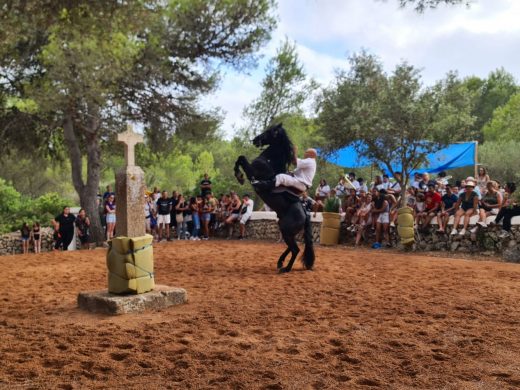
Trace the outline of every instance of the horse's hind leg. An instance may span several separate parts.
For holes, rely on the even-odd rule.
[[[282,273],[290,272],[298,254],[300,250],[297,244],[295,235],[289,234],[288,235],[284,234],[283,233],[284,239],[285,241],[288,246],[288,249],[291,253],[291,257],[286,267],[278,269],[281,274]]]
[[[290,252],[292,250],[289,248],[287,248],[282,254],[279,259],[277,265],[277,269],[281,269],[283,267],[283,263],[285,260],[285,259]]]

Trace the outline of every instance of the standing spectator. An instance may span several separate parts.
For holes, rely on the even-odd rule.
[[[516,190],[516,183],[510,182],[506,183],[505,190],[505,197],[506,199],[495,220],[494,224],[498,224],[503,218],[502,230],[498,237],[504,238],[508,237],[511,233],[511,219],[515,216],[520,215],[520,194]]]
[[[300,199],[306,213],[310,215],[310,214],[314,209],[316,203],[317,202],[310,197],[309,198],[307,191],[305,191],[302,195]],[[265,203],[264,206],[265,208]],[[268,211],[270,210],[265,210]]]
[[[488,216],[497,214],[502,205],[502,196],[498,189],[496,182],[492,181],[488,181],[486,185],[486,190],[482,198],[479,203],[479,220],[477,224],[485,228],[487,227],[486,220]],[[470,231],[473,233],[477,231],[477,225]]]
[[[180,194],[175,208],[177,227],[177,236],[178,240],[182,239],[186,239],[187,228],[185,219],[185,215],[184,215],[188,208],[184,196]]]
[[[401,187],[399,183],[400,180],[402,180],[402,173],[400,172],[396,172],[395,171],[394,176],[395,181],[388,186],[387,191],[388,193],[394,195],[398,200],[401,194]]]
[[[97,200],[97,204],[99,217],[100,219],[104,234],[106,237],[107,227],[106,221],[105,206],[105,200],[100,196],[102,195],[98,195]]]
[[[352,220],[356,213],[358,206],[359,202],[359,198],[358,198],[356,193],[356,189],[352,188],[351,187],[349,196],[345,200],[342,205],[342,209],[345,213],[345,217],[344,219],[347,226],[347,230],[353,230],[354,225]]]
[[[110,195],[114,195],[115,198],[115,194],[112,190],[111,186],[107,184],[105,193],[103,195],[103,200],[106,201]]]
[[[202,200],[200,204],[201,206],[201,215],[202,235],[202,239],[204,240],[208,240],[209,238],[209,226],[211,219],[211,217],[212,205],[210,204],[208,196],[212,195],[209,192]]]
[[[437,217],[439,228],[437,231],[439,233],[444,233],[446,229],[450,216],[455,215],[455,207],[458,200],[458,196],[452,191],[452,186],[448,184],[445,187],[446,193],[442,196],[441,201],[441,210],[438,212]]]
[[[373,217],[376,221],[376,241],[371,248],[380,249],[382,245],[382,241],[381,236],[383,235],[387,242],[387,246],[390,246],[389,233],[389,203],[386,199],[386,190],[382,189],[377,191],[377,197],[373,200],[372,205],[372,209]]]
[[[193,228],[190,240],[200,240],[200,222],[199,209],[199,205],[196,198],[195,197],[191,197],[189,207],[190,208],[193,225]]]
[[[480,166],[478,170],[478,176],[476,182],[481,194],[484,195],[486,192],[487,188],[487,184],[490,180],[490,178],[485,167]]]
[[[243,201],[241,213],[242,215],[240,219],[240,233],[239,240],[243,239],[245,236],[245,228],[246,224],[251,217],[253,212],[254,205],[254,201],[250,198],[249,194],[244,194],[243,199]]]
[[[57,233],[57,239],[55,245],[55,250],[61,249],[65,251],[67,250],[74,237],[74,228],[75,216],[70,213],[70,208],[67,206],[65,206],[62,213],[56,217],[53,221],[54,228]]]
[[[217,225],[217,221],[218,203],[212,193],[208,193],[206,197],[206,201],[209,205],[210,212],[209,233],[210,237],[211,236],[213,235]]]
[[[31,230],[27,222],[24,222],[22,226],[21,231],[22,248],[23,254],[28,254],[29,248],[29,243],[31,234]]]
[[[411,183],[411,187],[416,189],[420,189],[421,176],[420,173],[416,172],[415,174],[414,172],[414,178]]]
[[[177,235],[178,235],[177,227],[176,214],[175,208],[178,201],[178,192],[174,190],[172,193],[171,201],[170,222],[170,231],[173,235],[174,230]]]
[[[478,195],[475,190],[475,182],[470,180],[466,180],[465,185],[465,192],[459,196],[459,198],[456,204],[456,210],[453,227],[451,235],[456,235],[460,220],[464,217],[463,225],[463,229],[459,233],[460,236],[465,234],[471,218],[478,210],[478,206],[479,200]]]
[[[80,240],[81,245],[81,249],[89,249],[90,231],[90,221],[86,213],[85,209],[80,209],[77,217],[75,222],[76,226],[77,234]]]
[[[36,253],[41,253],[41,228],[39,222],[35,222],[33,225],[32,231],[31,232],[34,249],[35,254]]]
[[[360,207],[357,213],[357,229],[355,245],[358,246],[360,243],[364,233],[367,227],[372,225],[372,196],[369,192],[362,198]]]
[[[381,188],[386,190],[388,194],[388,189],[389,189],[392,183],[390,182],[389,177],[387,174],[383,174],[382,179],[382,181]]]
[[[152,227],[151,223],[155,213],[155,206],[149,195],[145,194],[144,198],[145,200],[144,206],[145,218],[145,229],[148,234],[151,234],[155,236],[154,232],[152,231]]]
[[[113,239],[115,230],[116,218],[116,208],[115,199],[114,195],[109,195],[105,203],[105,212],[107,227],[107,240]]]
[[[167,191],[163,191],[160,198],[157,201],[157,212],[158,216],[157,218],[158,230],[159,234],[158,241],[164,240],[163,235],[163,228],[166,233],[166,239],[170,242],[170,219],[172,204],[172,200],[168,196]]]
[[[203,198],[206,197],[207,194],[212,192],[212,183],[207,173],[205,173],[203,178],[200,183],[200,194]]]
[[[321,179],[318,186],[316,190],[315,197],[317,201],[322,200],[328,197],[330,191],[330,187],[327,183],[325,179]]]

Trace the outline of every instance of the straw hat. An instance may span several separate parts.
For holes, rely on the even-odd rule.
[[[471,187],[475,188],[476,184],[473,180],[466,180],[465,185],[465,187]]]

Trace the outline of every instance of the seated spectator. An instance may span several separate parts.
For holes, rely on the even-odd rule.
[[[417,215],[417,220],[418,228],[426,229],[429,225],[431,221],[436,215],[440,208],[441,202],[441,198],[440,194],[436,190],[436,183],[432,181],[428,183],[428,191],[424,194],[425,204],[424,211]]]
[[[389,203],[386,199],[386,190],[382,189],[377,190],[377,194],[376,198],[372,202],[372,217],[376,222],[376,242],[372,246],[373,249],[378,249],[382,247],[382,234],[386,240],[387,244],[385,245],[390,246],[389,231]]]
[[[383,181],[381,176],[380,175],[376,175],[372,184],[371,189],[374,189],[379,190],[383,188]]]
[[[483,195],[486,193],[487,189],[487,184],[490,180],[490,178],[488,174],[486,169],[482,166],[480,166],[478,170],[478,174],[476,182],[481,194]]]
[[[228,239],[231,239],[233,231],[233,224],[240,219],[240,212],[242,203],[241,203],[240,199],[236,193],[233,193],[230,204],[229,203],[228,209],[229,215],[225,222],[228,226]]]
[[[425,172],[424,174],[423,172],[421,179],[418,184],[419,188],[420,191],[427,192],[428,188],[428,183],[430,183],[430,178],[429,174]]]
[[[252,215],[254,207],[254,201],[250,198],[249,194],[244,194],[241,212],[240,223],[240,231],[239,240],[243,239],[245,236],[245,231],[246,223],[248,222]]]
[[[398,200],[401,194],[401,187],[399,183],[400,180],[402,180],[402,173],[400,172],[395,172],[394,177],[395,181],[388,186],[387,190],[388,194],[390,194],[394,195],[397,200]]]
[[[479,220],[477,224],[485,228],[487,225],[486,220],[488,216],[493,215],[497,215],[502,205],[502,196],[497,187],[496,182],[492,181],[488,181],[486,185],[486,191],[482,198],[479,202]],[[474,234],[477,230],[477,225],[470,231]]]
[[[348,227],[353,226],[352,219],[355,215],[358,207],[359,199],[356,194],[356,190],[354,188],[350,188],[350,193],[345,199],[342,206],[342,209],[345,213],[345,222]]]
[[[363,178],[358,178],[357,181],[359,186],[358,186],[357,191],[359,194],[362,190],[364,193],[368,193],[368,188]]]
[[[452,186],[448,184],[445,188],[446,192],[442,197],[441,208],[437,215],[437,219],[439,227],[437,232],[444,233],[446,229],[450,216],[455,215],[455,206],[459,197],[452,191]]]
[[[347,193],[348,190],[346,186],[346,182],[344,177],[342,175],[339,179],[339,181],[335,188],[335,190],[338,196],[340,197],[344,197]]]
[[[415,223],[416,228],[418,228],[420,224],[419,216],[424,212],[425,208],[425,194],[417,189],[416,192],[415,205],[414,209]]]
[[[464,180],[461,181],[460,189],[458,194],[460,199],[460,197],[465,191],[466,182],[470,181],[471,182],[475,183],[475,179],[473,177],[469,176]],[[479,187],[477,185],[474,189],[474,190],[477,194],[479,201],[482,197],[482,195]]]
[[[520,193],[516,191],[516,184],[512,182],[506,183],[505,190],[505,199],[503,205],[498,214],[495,220],[494,224],[498,224],[503,218],[502,230],[498,237],[502,238],[510,237],[511,231],[511,219],[515,216],[520,215]]]
[[[420,173],[415,173],[414,176],[414,178],[411,183],[411,187],[416,189],[420,189],[420,185],[419,183],[421,182],[422,178]]]
[[[348,178],[350,182],[356,190],[357,191],[358,191],[361,184],[360,178],[356,180],[356,175],[354,172],[350,172],[348,176]]]
[[[319,185],[316,190],[315,196],[315,200],[318,201],[327,198],[330,192],[330,187],[327,183],[325,179],[321,179]]]
[[[455,234],[463,235],[465,234],[470,221],[471,217],[478,212],[478,205],[479,201],[477,192],[475,190],[475,182],[470,180],[465,180],[465,192],[460,195],[455,207],[456,211],[455,215],[454,220],[453,228],[450,235],[457,235]],[[463,229],[458,233],[457,231],[460,221],[463,216],[464,218],[463,225]]]

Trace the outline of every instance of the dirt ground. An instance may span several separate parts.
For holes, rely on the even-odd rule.
[[[77,292],[106,288],[104,250],[7,257],[1,257],[2,277],[0,288],[0,388],[71,389],[101,388],[130,389],[353,389],[380,388],[403,389],[511,389],[520,387],[520,266],[497,262],[464,260],[345,248],[317,248],[316,270],[302,272],[299,263],[295,272],[279,276],[275,272],[276,260],[283,248],[281,244],[250,242],[209,241],[161,243],[155,246],[156,283],[187,288],[189,295],[189,304],[159,311],[113,317],[85,313],[76,308]]]

